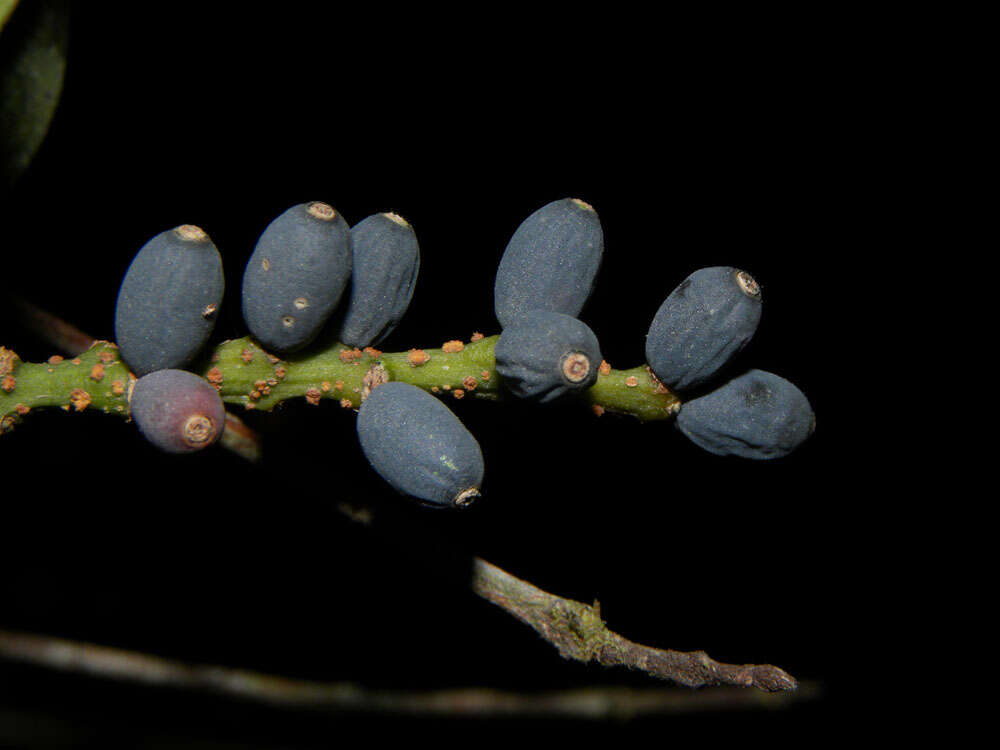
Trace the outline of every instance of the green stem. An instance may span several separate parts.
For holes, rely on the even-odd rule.
[[[494,400],[508,398],[495,367],[494,350],[498,335],[467,342],[448,342],[442,348],[393,353],[352,349],[340,343],[280,358],[265,351],[250,336],[221,343],[193,370],[215,384],[226,403],[243,405],[247,409],[270,410],[283,401],[299,397],[317,405],[321,399],[336,399],[346,408],[357,408],[372,385],[390,380],[410,383],[448,399],[479,398]],[[21,362],[14,352],[0,348],[0,430],[9,431],[19,417],[36,408],[55,406],[78,411],[89,408],[128,416],[128,394],[134,378],[121,360],[116,345],[99,340],[78,358],[37,364]],[[616,371],[603,364],[597,383],[580,399],[600,415],[604,410],[632,415],[643,421],[673,418],[680,406],[678,398],[657,382],[645,366]]]
[[[105,341],[95,341],[89,350],[72,359],[55,356],[45,363],[22,363],[13,351],[0,347],[0,433],[10,431],[16,422],[31,410],[46,407],[60,407],[67,411],[100,410],[106,413],[128,416],[128,395],[134,378],[121,360],[116,345]]]

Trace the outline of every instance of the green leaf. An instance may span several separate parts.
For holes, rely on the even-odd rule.
[[[18,5],[17,0],[0,0],[0,124],[0,190],[6,191],[27,167],[46,135],[57,105],[64,79],[69,18],[68,3],[64,0],[37,0]]]
[[[18,5],[18,0],[0,0],[0,32],[2,30],[13,10]]]

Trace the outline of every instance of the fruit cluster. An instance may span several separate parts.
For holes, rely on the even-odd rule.
[[[242,281],[242,315],[253,337],[267,350],[283,354],[305,349],[324,331],[346,345],[370,352],[399,324],[412,298],[420,264],[420,250],[413,228],[396,213],[374,214],[352,227],[330,205],[313,201],[288,208],[264,230],[247,264]],[[753,336],[761,315],[761,288],[749,273],[726,266],[696,270],[667,297],[653,318],[646,340],[646,359],[655,383],[692,399],[681,404],[676,424],[682,433],[709,452],[759,459],[787,455],[811,433],[815,421],[808,400],[793,384],[773,374],[753,369],[710,389]],[[143,434],[163,451],[186,452],[206,447],[220,438],[225,422],[221,398],[212,383],[183,369],[191,365],[211,335],[224,292],[221,257],[206,233],[196,226],[184,225],[155,236],[137,253],[121,285],[114,322],[122,358],[139,377],[130,394],[130,412]],[[495,312],[502,329],[492,352],[503,390],[514,397],[543,404],[570,400],[590,389],[605,370],[596,334],[578,317],[592,291],[603,255],[603,230],[596,211],[583,201],[564,198],[541,207],[518,227],[502,255],[494,285]],[[478,495],[485,469],[477,441],[444,403],[414,384],[390,380],[383,367],[358,407],[357,435],[370,466],[398,491],[432,506],[465,506]]]

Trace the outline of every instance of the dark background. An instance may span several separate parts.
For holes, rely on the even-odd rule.
[[[35,413],[3,441],[1,626],[287,675],[407,689],[490,685],[524,691],[596,684],[649,685],[642,675],[565,662],[530,630],[466,590],[469,555],[479,555],[552,592],[587,601],[598,598],[609,627],[642,644],[704,651],[724,662],[770,662],[824,686],[824,697],[780,712],[647,719],[630,726],[696,731],[809,728],[852,709],[858,695],[845,689],[846,650],[866,627],[865,580],[860,576],[865,510],[844,445],[851,431],[840,357],[855,331],[844,309],[843,269],[865,250],[854,241],[868,203],[852,186],[863,106],[848,93],[849,56],[808,20],[793,34],[756,35],[737,18],[653,25],[644,18],[429,15],[294,6],[265,14],[181,4],[135,8],[115,4],[75,7],[64,96],[41,153],[2,206],[4,284],[98,337],[111,339],[117,286],[133,255],[152,235],[183,222],[203,226],[223,253],[229,288],[214,340],[244,335],[238,299],[241,270],[263,228],[291,204],[328,201],[352,223],[378,211],[397,211],[413,224],[422,248],[421,276],[408,316],[382,348],[397,350],[498,331],[491,298],[495,267],[512,232],[529,213],[553,199],[578,196],[595,206],[605,227],[606,253],[596,292],[581,317],[596,331],[605,359],[621,369],[641,364],[647,325],[666,293],[698,267],[726,264],[747,269],[760,281],[766,302],[759,332],[734,367],[770,369],[800,385],[817,412],[818,431],[796,454],[770,463],[718,458],[702,452],[667,424],[641,424],[629,418],[465,400],[451,406],[480,441],[487,463],[485,497],[466,513],[433,512],[407,505],[371,472],[354,438],[354,415],[329,402],[245,417],[265,438],[265,461],[252,467],[220,449],[184,459],[157,454],[128,423],[96,414]],[[344,723],[368,728],[371,718],[314,715],[65,676],[0,662],[0,725],[36,721],[94,741],[165,742],[198,738],[264,746],[320,746]],[[35,362],[55,352],[3,320],[3,344]],[[360,528],[337,511],[341,500],[372,507],[375,525]]]

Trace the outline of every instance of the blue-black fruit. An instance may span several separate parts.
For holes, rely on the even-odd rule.
[[[329,205],[318,201],[293,206],[271,222],[259,239],[244,272],[242,298],[244,319],[253,336],[266,348],[279,352],[291,352],[306,346],[317,336],[335,309],[350,279],[352,268],[352,254],[350,230],[345,220]]]
[[[193,225],[182,225],[155,236],[140,249],[127,271],[120,287],[115,314],[115,336],[123,358],[135,374],[141,376],[159,369],[186,367],[207,342],[213,330],[224,291],[222,263],[218,250],[203,230]]]
[[[659,380],[671,389],[681,391],[697,387],[715,376],[752,338],[761,316],[761,293],[759,285],[747,272],[729,267],[711,267],[695,271],[673,291],[660,306],[650,326],[646,341],[647,362]]]
[[[351,229],[353,252],[353,272],[349,305],[340,328],[339,340],[348,345],[361,348],[379,343],[398,325],[409,305],[416,283],[420,262],[419,249],[416,236],[411,226],[401,217],[392,213],[381,213],[366,218]]]
[[[400,382],[390,382],[375,387],[363,402],[358,412],[357,430],[361,447],[368,461],[378,474],[399,492],[436,506],[446,507],[467,505],[479,496],[484,470],[483,458],[478,442],[453,413],[438,399],[415,386]]]
[[[577,199],[562,199],[547,204],[533,213],[518,227],[507,246],[499,264],[495,282],[495,311],[501,327],[505,328],[522,314],[535,308],[577,316],[590,296],[601,261],[604,246],[602,226],[596,212],[589,204]]]
[[[586,324],[569,315],[541,310],[534,310],[519,317],[503,329],[495,347],[496,368],[503,380],[503,385],[518,397],[541,402],[549,402],[586,389],[595,383],[602,358],[597,337]]]
[[[720,455],[734,455],[755,459],[767,459],[785,456],[803,442],[814,430],[815,416],[805,395],[789,381],[769,372],[754,369],[729,381],[706,395],[683,404],[677,418],[677,427],[692,441],[709,452]]]
[[[154,445],[164,451],[172,453],[189,453],[209,447],[221,437],[225,427],[225,413],[223,403],[217,391],[209,382],[191,372],[165,368],[141,377],[135,383],[130,396],[131,416],[144,436]]]

